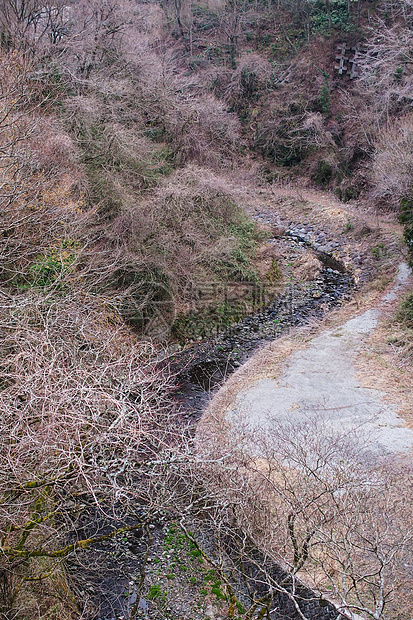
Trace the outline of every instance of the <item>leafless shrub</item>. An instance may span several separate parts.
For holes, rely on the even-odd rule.
[[[302,123],[302,129],[306,134],[309,146],[310,144],[318,148],[324,148],[329,147],[334,150],[338,150],[331,134],[325,126],[324,119],[321,113],[317,112],[307,112],[304,117]]]
[[[192,162],[200,164],[207,164],[214,169],[232,165],[234,157],[239,151],[240,139],[240,126],[236,116],[228,113],[224,104],[211,95],[206,94],[199,89],[196,79],[182,77],[177,75],[174,58],[155,54],[147,45],[140,50],[139,61],[140,82],[135,87],[135,104],[148,134],[153,134],[158,141],[166,142],[173,150],[176,163],[181,164]]]
[[[253,224],[246,219],[241,207],[224,178],[198,166],[186,166],[173,174],[138,200],[132,195],[124,204],[122,212],[105,224],[91,220],[82,237],[85,249],[82,253],[80,275],[85,285],[106,291],[118,308],[124,308],[129,320],[139,329],[143,313],[148,324],[154,313],[169,326],[176,313],[199,307],[199,290],[206,286],[208,291],[205,303],[215,303],[213,283],[246,280],[251,274],[250,259],[257,243],[258,233]]]
[[[343,125],[344,143],[341,149],[343,159],[347,162],[356,162],[360,159],[366,159],[371,157],[374,151],[376,139],[381,127],[381,116],[378,109],[373,112],[374,104],[374,97],[369,93],[364,90],[360,93],[357,84],[351,92],[340,92],[340,105],[343,111]]]
[[[70,148],[70,139],[49,120],[47,133],[41,135],[42,122],[39,118],[39,92],[33,81],[32,66],[17,52],[6,53],[2,52],[0,56],[1,69],[0,88],[0,168],[1,172],[0,193],[1,206],[0,217],[0,250],[2,262],[1,277],[3,281],[27,280],[27,269],[36,257],[59,244],[58,240],[75,233],[69,222],[73,222],[73,213],[77,213],[79,224],[82,219],[81,194],[75,195],[74,189],[79,178],[75,173],[75,166],[72,158],[71,177],[68,172],[66,157]],[[48,166],[41,166],[48,151]]]
[[[365,46],[366,52],[360,56],[359,65],[361,76],[357,86],[364,88],[363,97],[374,97],[374,118],[382,125],[387,123],[391,115],[398,115],[407,111],[411,104],[413,74],[411,68],[412,28],[412,9],[410,1],[403,0],[399,2],[386,2],[382,8],[385,13],[384,17],[377,16],[369,29],[370,36]]]
[[[372,177],[374,185],[374,194],[381,204],[391,209],[399,210],[401,198],[410,195],[413,181],[413,154],[412,150],[413,140],[413,117],[409,114],[389,125],[378,138],[372,168]]]
[[[173,280],[176,284],[176,289],[181,300],[191,302],[190,291],[197,290],[196,277],[201,275],[201,281],[205,279],[204,273],[215,273],[215,278],[226,273],[225,277],[232,276],[221,262],[239,247],[241,240],[237,236],[238,226],[242,226],[243,218],[242,210],[234,199],[231,191],[224,180],[205,169],[193,166],[189,166],[175,174],[172,179],[159,188],[145,205],[151,223],[150,230],[158,229],[157,247],[162,247]]]
[[[128,0],[116,3],[112,0],[94,1],[77,0],[72,6],[65,8],[68,15],[67,30],[64,37],[49,51],[53,64],[64,76],[70,77],[72,87],[76,87],[81,92],[91,78],[95,79],[103,69],[106,69],[119,59],[123,48],[124,40],[128,35],[133,19],[135,5]]]
[[[299,611],[301,597],[300,584],[305,584],[335,604],[345,617],[402,618],[412,610],[409,598],[410,581],[406,568],[412,562],[413,540],[411,505],[412,472],[406,458],[389,463],[369,454],[369,448],[351,432],[337,432],[309,416],[307,422],[300,424],[281,422],[262,433],[250,429],[247,423],[238,420],[210,419],[201,424],[199,440],[200,471],[211,497],[209,504],[213,507],[214,521],[222,544],[216,547],[216,561],[224,573],[230,563],[232,574],[240,575],[231,584],[248,577],[248,566],[254,565],[255,588],[249,591],[251,609],[270,609],[276,593],[286,595],[295,605],[299,617],[305,620],[308,616],[303,608]],[[259,582],[268,584],[258,598]],[[253,549],[260,549],[263,554],[259,560]],[[274,560],[280,571],[270,570]],[[403,493],[399,488],[399,480],[403,480]]]
[[[185,110],[185,115],[172,113],[166,120],[167,124],[167,130],[171,133],[172,139],[178,154],[178,160],[185,162],[193,161],[202,164],[207,164],[213,168],[232,165],[232,160],[239,151],[240,139],[239,123],[235,117],[228,114],[224,105],[213,97],[209,95],[202,97],[202,101],[193,101],[191,106]],[[174,111],[171,106],[170,112]]]
[[[270,63],[257,54],[251,54],[239,59],[236,70],[231,71],[227,69],[216,70],[209,76],[210,88],[216,95],[225,101],[230,108],[239,114],[253,101],[257,93],[270,86],[274,71]]]
[[[52,175],[56,179],[70,173],[73,178],[73,184],[75,184],[80,172],[77,162],[77,153],[73,141],[67,132],[65,132],[55,119],[51,115],[46,117],[33,116],[33,132],[30,138],[26,143],[28,155],[27,160],[27,169],[33,172],[43,172],[50,178]]]
[[[289,166],[299,163],[315,149],[319,158],[321,150],[324,160],[328,159],[336,170],[340,165],[340,153],[331,133],[326,127],[321,113],[315,112],[309,112],[303,109],[297,110],[285,107],[281,110],[272,110],[270,115],[259,123],[256,130],[255,144],[263,153],[277,164]]]
[[[77,536],[77,526],[87,517],[96,523],[100,519],[111,527],[111,535],[122,529],[123,520],[126,516],[142,523],[149,512],[166,506],[169,495],[162,472],[179,442],[168,394],[170,387],[170,378],[154,366],[154,351],[150,344],[136,344],[109,308],[105,314],[93,297],[57,300],[33,294],[13,298],[1,295],[2,360],[1,365],[0,409],[1,426],[0,511],[1,563],[3,571],[16,572],[13,564],[24,561],[24,570],[7,603],[17,609],[32,578],[41,579],[57,570],[59,562],[77,549],[85,549],[102,536],[94,530],[81,541]]]

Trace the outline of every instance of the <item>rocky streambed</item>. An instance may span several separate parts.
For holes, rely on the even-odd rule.
[[[223,331],[216,336],[174,356],[171,366],[178,375],[179,392],[178,399],[189,415],[194,415],[202,411],[211,393],[215,389],[237,368],[245,362],[258,347],[278,337],[291,328],[304,324],[310,320],[321,319],[325,313],[349,299],[355,286],[355,281],[352,271],[346,267],[344,260],[340,259],[338,243],[326,244],[323,234],[322,242],[309,231],[302,227],[290,227],[285,232],[284,241],[293,253],[298,247],[304,252],[310,253],[318,259],[320,267],[314,278],[298,281],[292,278],[285,285],[282,291],[254,314],[247,316],[242,320]]]

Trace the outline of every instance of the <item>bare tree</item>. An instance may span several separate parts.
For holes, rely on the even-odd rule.
[[[411,46],[413,34],[413,13],[411,3],[404,0],[397,3],[387,3],[384,9],[388,11],[385,17],[377,17],[370,27],[370,35],[366,48],[366,53],[362,55],[360,59],[361,81],[366,89],[374,93],[375,97],[377,112],[381,114],[381,119],[385,124],[391,115],[408,109],[411,98],[411,87],[413,78]]]
[[[402,457],[397,463],[379,459],[351,433],[337,432],[310,418],[307,423],[299,425],[280,423],[262,435],[241,424],[223,439],[227,424],[214,423],[201,429],[201,458],[211,457],[211,462],[200,466],[209,494],[209,505],[218,534],[215,552],[215,562],[243,601],[249,600],[251,617],[261,609],[262,617],[280,604],[280,597],[288,600],[302,619],[308,618],[306,606],[310,600],[330,601],[344,618],[401,618],[412,611],[408,593],[411,585],[406,566],[410,566],[413,555],[413,535],[411,507],[412,470]],[[398,493],[401,478],[405,483],[403,494]]]
[[[44,45],[57,42],[68,33],[69,15],[69,9],[62,0],[54,0],[50,2],[39,0],[4,0],[0,6],[0,31],[3,44],[19,50],[27,50],[37,48]]]
[[[120,4],[112,0],[96,1],[90,2],[82,0],[78,0],[74,8],[70,36],[65,43],[62,51],[64,62],[59,64],[64,72],[64,67],[68,62],[68,67],[73,69],[72,77],[88,80],[93,72],[115,62],[120,54],[123,36],[133,18],[133,4],[127,0]]]
[[[148,344],[134,344],[128,332],[108,312],[105,319],[93,296],[85,305],[84,293],[77,299],[57,301],[34,293],[15,297],[1,295],[1,318],[2,352],[0,401],[1,434],[0,501],[0,559],[2,570],[10,570],[18,562],[25,561],[25,572],[17,571],[11,599],[1,603],[18,607],[24,596],[24,584],[34,578],[38,580],[57,569],[60,561],[78,549],[86,549],[94,543],[143,525],[155,512],[168,504],[171,491],[165,483],[164,469],[178,445],[175,420],[168,395],[171,383],[167,375],[155,369],[153,348]],[[94,526],[79,540],[78,527],[90,521]],[[98,529],[99,521],[109,529]]]

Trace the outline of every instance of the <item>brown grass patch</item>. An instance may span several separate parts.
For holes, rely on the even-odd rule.
[[[399,413],[405,420],[408,427],[413,429],[413,331],[402,324],[396,321],[395,317],[400,303],[400,298],[391,303],[391,304],[377,329],[364,341],[362,350],[356,361],[358,376],[363,386],[382,390],[386,394],[385,399],[399,404]]]
[[[316,256],[312,254],[308,254],[303,256],[296,261],[294,270],[294,274],[297,279],[301,281],[310,281],[316,278],[320,273],[322,269],[322,263],[318,260]]]

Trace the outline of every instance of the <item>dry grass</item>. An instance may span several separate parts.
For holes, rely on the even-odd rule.
[[[310,281],[316,278],[320,274],[322,267],[322,263],[314,255],[310,254],[311,255],[305,255],[300,258],[296,262],[294,266],[294,274],[296,278],[300,281]]]
[[[386,307],[386,314],[375,331],[363,344],[363,349],[356,361],[358,376],[364,386],[381,390],[385,395],[385,399],[399,405],[399,413],[404,419],[409,428],[413,428],[413,337],[412,330],[401,322],[397,321],[396,317],[401,301],[400,297]]]

